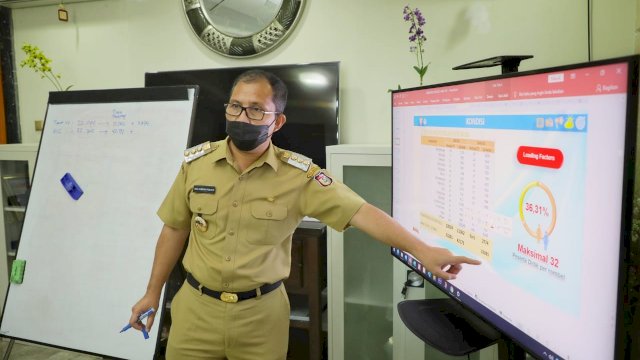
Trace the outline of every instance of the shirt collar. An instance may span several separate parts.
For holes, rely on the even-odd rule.
[[[226,141],[221,141],[217,143],[219,145],[216,149],[211,155],[212,156],[212,160],[214,163],[226,158],[228,150],[228,146],[227,142],[229,138],[228,137],[224,140]],[[230,159],[230,154],[229,157]]]
[[[277,172],[279,164],[278,158],[276,152],[277,148],[275,146],[271,141],[270,144],[266,152],[265,153],[261,158],[265,157],[264,158],[264,162],[268,163],[273,169]]]

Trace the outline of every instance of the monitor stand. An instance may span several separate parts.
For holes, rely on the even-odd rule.
[[[473,69],[478,68],[491,67],[499,65],[501,66],[502,74],[517,72],[521,61],[528,59],[533,58],[533,55],[502,55],[480,60],[465,64],[454,67],[453,70]]]
[[[399,303],[398,308],[399,316],[407,327],[411,331],[419,338],[434,348],[446,354],[454,356],[464,356],[499,342],[499,360],[524,360],[526,355],[523,349],[512,341],[503,337],[501,333],[482,320],[455,300],[448,298],[438,299],[407,300]]]

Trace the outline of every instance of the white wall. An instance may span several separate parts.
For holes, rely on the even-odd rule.
[[[54,71],[62,73],[62,81],[77,90],[144,86],[144,72],[152,71],[332,61],[341,61],[341,142],[346,143],[390,143],[390,107],[389,88],[418,86],[418,77],[412,69],[416,59],[408,50],[407,25],[402,18],[403,2],[392,0],[307,0],[302,19],[287,40],[273,51],[262,56],[246,59],[232,59],[212,53],[193,34],[184,15],[181,0],[103,0],[91,2],[66,4],[71,19],[68,23],[57,21],[57,5],[13,10],[16,63],[25,57],[19,47],[26,42],[38,45],[53,62]],[[521,70],[587,61],[587,0],[415,0],[410,4],[421,9],[427,18],[426,59],[432,63],[425,82],[429,84],[500,73],[500,68],[454,71],[453,66],[497,55],[533,54],[535,58],[522,62]],[[632,54],[635,45],[636,0],[592,0],[594,13],[593,59]],[[28,69],[17,68],[18,93],[23,142],[37,142],[40,134],[34,130],[34,121],[44,118],[48,92],[54,88]]]
[[[637,0],[591,0],[593,4],[593,55],[594,59],[600,59],[628,55],[634,52],[636,22]]]

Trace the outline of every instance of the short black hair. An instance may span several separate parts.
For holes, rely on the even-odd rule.
[[[270,84],[272,91],[272,100],[276,107],[276,111],[281,113],[284,112],[287,100],[288,91],[286,86],[282,80],[272,73],[258,69],[254,69],[243,72],[235,79],[231,89],[231,93],[239,82],[243,82],[247,83],[262,79],[266,80]]]

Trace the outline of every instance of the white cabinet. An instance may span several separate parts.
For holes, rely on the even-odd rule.
[[[0,146],[0,195],[2,199],[2,214],[0,218],[0,306],[3,306],[7,288],[11,263],[15,257],[26,209],[38,148],[38,144],[5,144]]]
[[[373,240],[358,229],[351,228],[341,233],[331,229],[328,233],[327,248],[328,260],[328,316],[329,358],[333,360],[354,359],[374,359],[389,360],[393,358],[392,351],[393,322],[395,309],[393,303],[393,261],[389,246]],[[363,145],[338,145],[327,147],[327,168],[336,179],[343,182],[369,202],[387,212],[391,210],[391,155],[389,146]]]
[[[452,357],[431,348],[409,331],[398,316],[397,303],[404,300],[400,293],[406,279],[408,267],[393,257],[388,245],[375,241],[358,229],[351,228],[341,233],[330,228],[327,234],[328,322],[329,360],[369,360],[414,359],[437,360],[467,359],[467,357]],[[370,203],[391,214],[392,168],[391,147],[384,145],[344,145],[327,146],[327,168],[334,178],[344,183]],[[409,288],[406,299],[417,299],[447,297],[441,291],[425,282],[425,288]],[[489,360],[497,358],[497,347],[493,347],[471,355],[471,359]]]
[[[342,233],[330,229],[328,233],[328,272],[329,358],[333,360],[372,359],[380,360],[425,358],[425,345],[404,326],[397,313],[397,303],[403,299],[400,294],[409,268],[394,258],[388,245],[375,241],[357,229],[351,228]],[[327,168],[336,179],[343,182],[370,203],[391,214],[391,147],[386,145],[337,145],[327,147]],[[425,297],[425,288],[411,288],[408,292],[408,299],[421,299]]]

